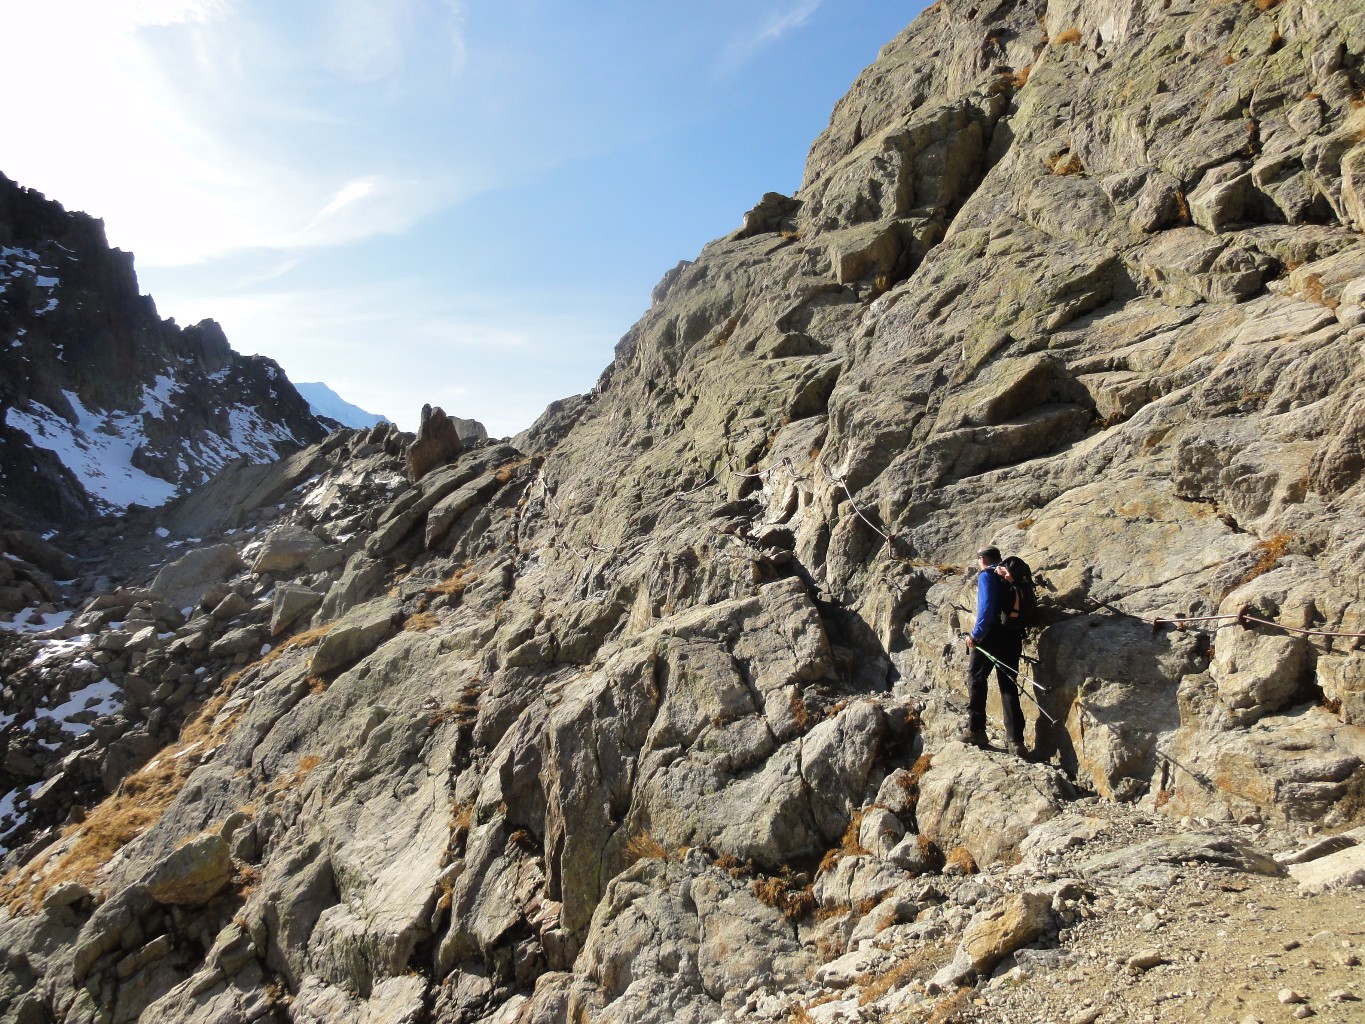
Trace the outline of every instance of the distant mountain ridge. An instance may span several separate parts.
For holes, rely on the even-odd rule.
[[[234,353],[219,325],[210,319],[186,328],[159,317],[152,297],[139,294],[132,255],[108,246],[102,221],[60,205],[0,174],[0,519],[40,526],[74,522],[137,505],[156,505],[196,485],[236,459],[268,463],[324,438],[332,426],[316,415],[273,359]]]
[[[336,392],[323,382],[303,382],[295,385],[296,390],[302,395],[316,416],[332,420],[343,426],[355,429],[369,429],[381,423],[391,422],[385,416],[369,412],[341,398]]]

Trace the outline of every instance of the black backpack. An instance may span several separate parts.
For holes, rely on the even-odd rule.
[[[1011,592],[1007,604],[1007,614],[1006,623],[1023,631],[1038,624],[1038,607],[1035,584],[1031,568],[1025,561],[1017,556],[1010,556],[1001,561],[1001,566],[1009,571],[1012,582],[1008,583]],[[1017,599],[1017,615],[1014,614]]]

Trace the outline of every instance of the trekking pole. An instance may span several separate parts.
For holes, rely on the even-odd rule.
[[[1026,688],[1018,688],[1020,692],[1025,694],[1043,716],[1055,727],[1060,727],[1056,719],[1051,716],[1032,693],[1032,688],[1041,685],[1030,677],[1007,665],[979,645],[975,645],[974,649],[978,651],[996,666],[1012,674],[1017,682],[1022,681],[1030,685]],[[970,634],[962,634],[964,638]]]

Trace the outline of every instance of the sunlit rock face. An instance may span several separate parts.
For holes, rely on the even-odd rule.
[[[1352,857],[1365,816],[1365,671],[1356,639],[1286,631],[1363,632],[1361,483],[1365,264],[1360,205],[1364,14],[1353,4],[943,3],[918,18],[856,82],[813,147],[799,194],[761,196],[740,227],[667,275],[591,394],[562,400],[510,444],[463,437],[412,471],[412,439],[387,426],[340,434],[270,467],[233,467],[165,511],[164,565],[73,611],[69,635],[16,641],[8,655],[19,705],[33,739],[8,739],[11,917],[0,924],[9,1005],[35,1019],[395,1021],[709,1021],[743,1011],[786,1019],[786,997],[867,986],[900,965],[903,1000],[929,1000],[1059,933],[1116,893],[1172,886],[1193,865],[1275,879],[1296,829],[1348,836],[1297,858]],[[1040,578],[1041,619],[1028,642],[1027,760],[954,741],[965,706],[963,632],[974,618],[973,553],[987,543],[1024,556]],[[1178,632],[1153,619],[1227,615]]]

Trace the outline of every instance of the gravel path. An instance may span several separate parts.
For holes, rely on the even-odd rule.
[[[891,954],[876,970],[845,985],[812,985],[801,992],[755,996],[733,1019],[759,1021],[948,1024],[953,1021],[994,1024],[1270,1024],[1306,1019],[1345,1024],[1365,1022],[1365,887],[1346,887],[1311,894],[1295,880],[1193,860],[1164,866],[1135,855],[1129,864],[1141,873],[1120,877],[1095,873],[1095,858],[1200,832],[1220,834],[1254,855],[1271,856],[1302,848],[1313,840],[1311,833],[1171,820],[1126,806],[1086,800],[1052,841],[1038,844],[1015,866],[999,865],[968,878],[935,877],[946,898],[908,926],[891,927],[862,945]],[[963,904],[978,917],[1013,891],[1058,892],[1052,924],[1039,939],[1016,951],[969,987],[935,987],[932,976],[949,960],[966,924]],[[912,937],[929,920],[948,934]]]

